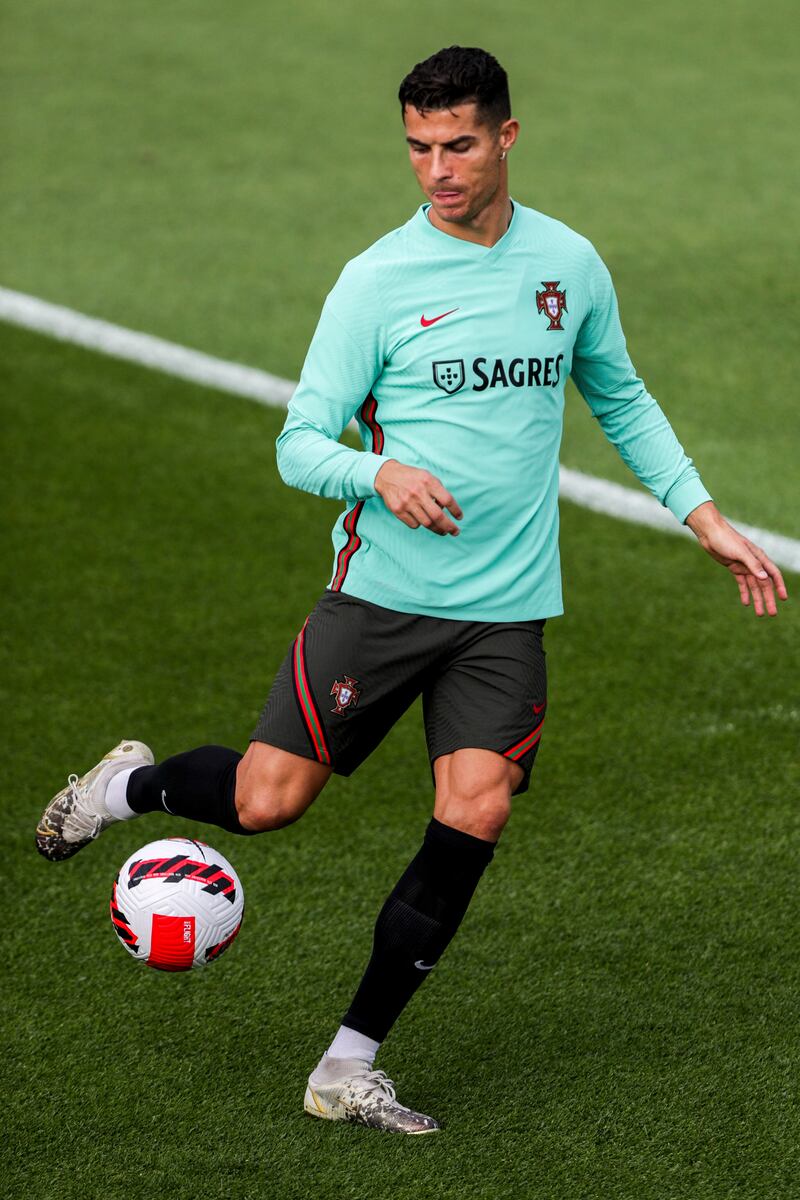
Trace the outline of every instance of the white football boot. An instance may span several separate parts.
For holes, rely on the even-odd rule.
[[[81,777],[71,773],[66,787],[53,798],[43,813],[36,831],[36,847],[43,856],[51,861],[60,861],[69,858],[119,819],[106,809],[104,799],[109,781],[120,771],[154,764],[154,757],[151,750],[142,742],[124,739],[94,767]]]
[[[397,1102],[394,1084],[381,1070],[372,1070],[369,1063],[351,1059],[332,1060],[337,1066],[341,1064],[342,1076],[326,1082],[311,1082],[320,1077],[320,1068],[309,1078],[304,1100],[304,1110],[308,1114],[328,1120],[351,1122],[386,1131],[409,1134],[425,1134],[439,1131],[440,1127],[437,1120],[408,1108]],[[328,1059],[329,1072],[332,1064]]]

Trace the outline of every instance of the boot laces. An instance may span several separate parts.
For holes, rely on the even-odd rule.
[[[90,815],[84,811],[84,798],[79,787],[79,777],[73,773],[68,776],[68,792],[73,804],[71,816],[72,821],[84,835],[93,838],[97,835],[102,825],[102,818],[98,815]]]
[[[396,1101],[396,1089],[394,1083],[386,1074],[383,1070],[374,1070],[358,1076],[359,1082],[363,1081],[366,1086],[364,1090],[369,1093],[379,1091],[383,1093],[392,1101]]]

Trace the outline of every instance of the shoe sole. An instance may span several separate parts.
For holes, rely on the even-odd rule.
[[[408,1136],[417,1136],[442,1132],[440,1125],[426,1129],[411,1130],[382,1128],[377,1126],[368,1126],[358,1120],[355,1114],[345,1111],[349,1115],[335,1116],[319,1108],[316,1098],[310,1086],[306,1091],[304,1099],[304,1113],[310,1116],[329,1121],[342,1123],[359,1124],[363,1128],[375,1128],[380,1132],[393,1133]]]

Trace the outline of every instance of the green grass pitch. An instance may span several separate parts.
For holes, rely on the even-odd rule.
[[[367,955],[376,909],[420,841],[433,796],[416,706],[356,776],[332,784],[298,826],[250,840],[155,816],[114,828],[70,863],[52,866],[34,854],[33,824],[50,794],[124,735],[147,739],[160,757],[208,741],[244,746],[280,659],[327,578],[335,504],[285,489],[272,456],[282,414],[0,326],[5,468],[2,710],[4,715],[2,1060],[5,1133],[0,1195],[28,1200],[404,1198],[416,1200],[788,1200],[800,1176],[797,1036],[798,628],[795,599],[769,624],[740,609],[732,581],[689,543],[562,506],[566,617],[547,625],[551,711],[536,770],[456,941],[390,1036],[380,1061],[411,1102],[444,1121],[440,1138],[399,1139],[313,1121],[301,1112],[304,1079],[343,1013]],[[785,0],[764,16],[739,1],[708,13],[685,0],[640,10],[615,0],[577,11],[509,2],[500,21],[471,0],[455,15],[415,0],[379,22],[372,7],[311,1],[280,16],[255,3],[143,3],[114,14],[90,2],[11,3],[4,22],[14,115],[6,120],[1,283],[295,378],[323,294],[344,258],[405,217],[417,201],[403,158],[392,89],[405,68],[441,43],[485,43],[507,64],[526,135],[513,160],[513,194],[587,232],[613,267],[634,357],[726,510],[793,536],[800,534],[792,483],[797,453],[788,262],[794,177]],[[177,831],[208,837],[237,865],[248,899],[242,935],[219,965],[181,978],[138,969],[117,944],[106,911],[112,876],[137,844]],[[564,456],[568,464],[626,480],[573,395]]]

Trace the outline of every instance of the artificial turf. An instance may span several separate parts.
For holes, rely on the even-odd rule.
[[[34,854],[33,825],[51,794],[125,735],[150,741],[159,757],[207,741],[244,747],[281,656],[328,578],[334,504],[285,489],[276,476],[273,446],[283,415],[0,326],[6,505],[2,623],[4,881],[2,1050],[5,1142],[0,1194],[27,1200],[137,1200],[148,1197],[601,1200],[786,1200],[798,1194],[797,901],[798,690],[796,598],[770,623],[740,609],[733,583],[692,544],[561,506],[567,616],[547,624],[550,714],[536,769],[457,940],[388,1039],[380,1064],[399,1080],[400,1097],[444,1121],[439,1138],[402,1140],[315,1122],[301,1113],[303,1080],[340,1019],[368,952],[375,910],[420,842],[433,796],[417,707],[349,782],[335,778],[302,822],[273,836],[245,839],[157,816],[112,829],[73,861],[53,866]],[[510,0],[498,12],[475,0],[451,8],[415,0],[383,13],[359,0],[308,0],[280,11],[252,0],[104,6],[90,0],[11,0],[5,5],[1,284],[295,378],[323,297],[345,259],[409,216],[420,199],[404,159],[394,88],[412,63],[451,41],[488,46],[508,68],[523,135],[511,158],[512,194],[589,235],[613,270],[634,361],[666,409],[722,508],[797,538],[794,253],[797,171],[791,2],[702,7],[687,0],[635,7],[625,0],[562,7]],[[182,978],[139,969],[117,944],[106,911],[111,878],[131,850],[153,837],[191,830],[219,845],[242,874],[248,909],[241,937],[218,965]],[[573,393],[568,406],[563,460],[572,466],[632,482]]]
[[[3,611],[7,737],[3,827],[7,904],[4,944],[5,1195],[44,1198],[381,1196],[583,1198],[789,1197],[798,1173],[796,880],[797,772],[796,615],[789,605],[769,624],[740,609],[732,582],[692,544],[562,506],[568,617],[549,623],[550,713],[530,795],[517,801],[510,826],[457,940],[386,1042],[381,1064],[401,1082],[401,1098],[439,1116],[446,1130],[435,1139],[407,1140],[315,1122],[301,1113],[303,1081],[346,1006],[368,951],[375,911],[420,840],[433,797],[417,706],[350,781],[335,779],[300,824],[251,840],[158,816],[115,827],[70,863],[48,864],[32,848],[35,818],[69,771],[85,769],[122,735],[149,740],[159,756],[211,740],[243,747],[280,657],[326,580],[334,505],[287,491],[276,477],[271,448],[281,414],[18,331],[1,329],[11,514]],[[157,836],[186,831],[208,838],[232,859],[244,882],[248,910],[240,939],[219,964],[183,978],[138,968],[117,944],[106,911],[111,879],[130,851]]]

